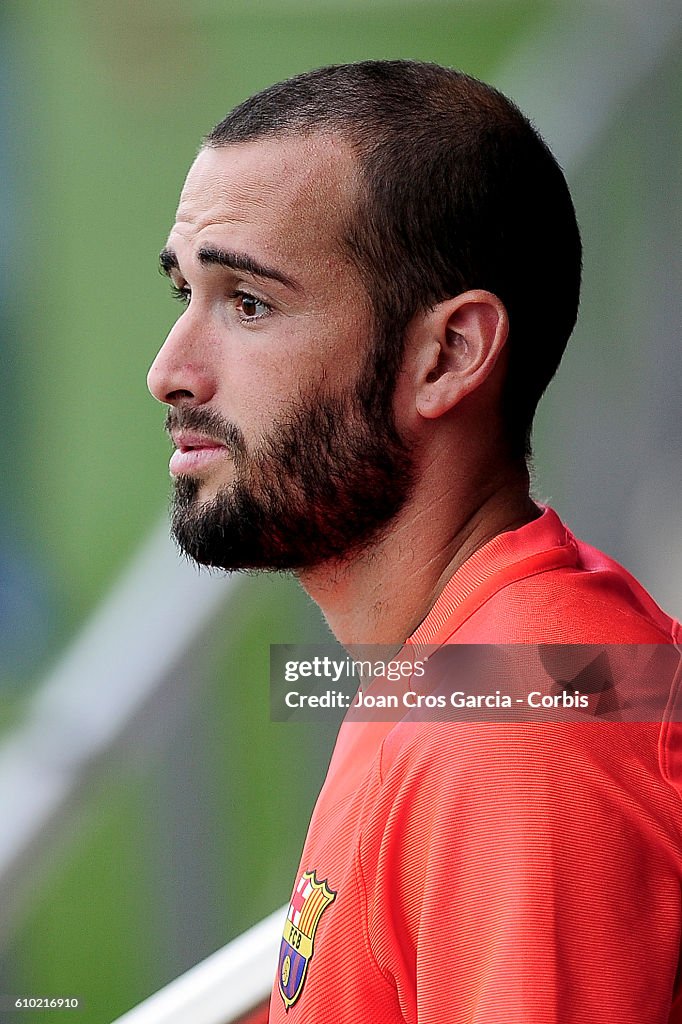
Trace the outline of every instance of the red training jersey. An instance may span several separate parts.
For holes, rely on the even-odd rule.
[[[677,980],[682,922],[682,743],[673,712],[657,722],[503,723],[477,722],[345,721],[312,817],[286,921],[270,1008],[270,1024],[400,1024],[659,1024],[682,1021],[682,1001]],[[536,520],[488,541],[456,572],[408,643],[417,649],[447,644],[680,644],[680,625],[660,610],[643,588],[618,564],[575,538],[550,508]]]

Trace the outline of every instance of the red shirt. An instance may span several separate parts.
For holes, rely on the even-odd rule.
[[[671,713],[663,723],[604,723],[346,722],[342,725],[326,780],[313,813],[286,922],[270,1010],[270,1022],[417,1024],[648,1024],[682,1020],[676,982],[682,924],[682,743]],[[493,538],[457,571],[409,642],[417,648],[448,643],[674,644],[682,639],[680,625],[661,611],[638,583],[618,564],[574,538],[551,509],[535,521]]]

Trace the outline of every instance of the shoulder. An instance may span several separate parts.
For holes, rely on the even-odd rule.
[[[491,641],[502,643],[594,643],[657,644],[674,642],[680,635],[680,624],[663,610],[628,570],[607,555],[577,538],[564,526],[566,540],[572,552],[572,564],[566,564],[515,578],[480,607],[458,631],[457,642],[480,642],[488,634]]]
[[[412,799],[415,788],[425,788],[432,796],[443,793],[448,801],[497,787],[509,791],[519,779],[527,794],[537,785],[553,784],[556,791],[578,787],[583,778],[623,776],[630,772],[656,775],[659,725],[654,723],[594,722],[461,722],[401,722],[393,729],[382,745],[380,765],[382,786],[390,791],[393,799],[405,790]]]
[[[445,815],[455,822],[461,816],[485,824],[488,813],[501,814],[506,819],[540,815],[559,818],[568,803],[578,803],[584,811],[627,806],[649,807],[653,815],[673,818],[682,825],[680,800],[673,788],[678,769],[670,766],[672,743],[662,726],[675,676],[679,677],[679,653],[673,648],[641,647],[611,651],[618,659],[633,663],[635,680],[608,688],[608,708],[621,705],[624,717],[637,698],[650,721],[620,721],[594,716],[570,720],[503,720],[504,712],[494,712],[498,720],[406,721],[397,724],[384,741],[380,752],[378,806],[382,817]],[[574,667],[566,665],[572,652],[558,645],[542,654],[557,659],[553,669],[570,677]],[[647,692],[638,691],[640,674],[652,685]],[[673,657],[664,660],[656,655],[667,650]]]

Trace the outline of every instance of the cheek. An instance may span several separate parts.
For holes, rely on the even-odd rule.
[[[310,388],[309,374],[298,359],[275,359],[272,351],[252,352],[223,367],[215,400],[218,411],[227,419],[242,430],[247,441],[253,441],[269,432],[273,424],[284,417],[288,409],[306,395]]]
[[[368,340],[360,324],[336,310],[336,315],[316,313],[298,318],[282,318],[272,326],[232,340],[220,360],[218,389],[216,401],[222,414],[244,430],[246,436],[253,438],[268,432],[272,423],[282,419],[293,405],[306,404],[319,392],[338,393],[356,385],[364,359]]]

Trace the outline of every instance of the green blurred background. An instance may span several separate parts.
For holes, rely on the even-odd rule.
[[[680,35],[671,5],[640,12],[634,4],[507,2],[265,2],[150,0],[8,0],[0,10],[2,225],[1,351],[5,394],[2,404],[0,590],[0,725],[6,742],[27,713],[31,695],[164,514],[169,448],[162,431],[163,411],[146,393],[145,374],[177,311],[155,268],[182,182],[202,135],[238,100],[273,81],[321,64],[369,58],[410,57],[453,65],[508,89],[540,126],[580,78],[582,99],[563,111],[569,131],[585,134],[566,166],[585,240],[585,286],[581,321],[557,380],[543,403],[536,427],[536,496],[552,502],[579,534],[625,563],[669,610],[679,614],[681,561],[679,369],[680,133]],[[318,613],[292,580],[278,577],[241,580],[239,592],[179,669],[190,682],[134,739],[114,749],[88,775],[62,824],[51,827],[27,873],[27,890],[5,936],[0,963],[0,993],[81,996],[88,1024],[106,1023],[287,899],[310,811],[333,743],[333,729],[268,722],[268,644],[326,637]],[[619,61],[642,66],[619,94]],[[563,158],[561,133],[547,139]]]

